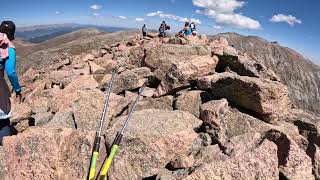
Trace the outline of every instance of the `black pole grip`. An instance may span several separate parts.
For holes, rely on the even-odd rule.
[[[95,139],[94,145],[93,148],[94,153],[95,152],[99,152],[100,147],[101,137],[100,136],[96,136]]]
[[[124,135],[119,132],[117,132],[117,134],[113,142],[113,146],[115,144],[119,146],[121,142],[123,136]]]

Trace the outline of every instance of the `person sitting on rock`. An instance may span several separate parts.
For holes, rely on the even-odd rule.
[[[190,27],[192,31],[192,32],[196,31],[196,26],[194,22],[191,22]]]
[[[147,35],[147,31],[146,24],[144,24],[142,28],[142,33],[143,37],[146,37]]]
[[[3,21],[0,26],[0,144],[2,144],[2,140],[4,136],[8,136],[11,135],[10,124],[10,120],[9,120],[11,113],[10,92],[7,84],[4,78],[4,71],[6,72],[9,80],[13,88],[20,103],[22,102],[21,88],[19,84],[19,81],[17,76],[15,67],[16,63],[16,54],[14,46],[12,42],[14,39],[15,28],[15,24],[11,21]]]
[[[188,21],[187,23],[186,21],[185,26],[183,29],[184,35],[187,36],[191,35],[192,33],[192,31],[190,27],[190,23]]]

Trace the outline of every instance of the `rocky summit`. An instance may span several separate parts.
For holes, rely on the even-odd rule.
[[[169,180],[177,179],[190,180],[197,179],[210,180],[231,179],[235,180],[276,179],[308,180],[320,179],[320,117],[295,107],[296,102],[291,99],[297,95],[283,75],[279,76],[260,59],[239,51],[229,44],[228,40],[222,37],[209,39],[204,35],[187,38],[174,37],[161,39],[151,33],[148,37],[131,36],[125,40],[102,44],[88,53],[69,54],[65,52],[56,57],[55,62],[45,66],[29,68],[20,78],[25,98],[23,103],[19,104],[12,98],[12,123],[18,134],[4,138],[0,151],[0,177],[5,180],[18,179],[87,179],[96,130],[103,106],[104,98],[112,76],[112,72],[116,70],[116,76],[114,81],[103,132],[102,144],[98,161],[98,168],[100,168],[117,133],[121,128],[137,97],[139,88],[147,81],[147,85],[125,132],[122,142],[108,173],[109,179],[115,180],[132,179],[146,179]]]

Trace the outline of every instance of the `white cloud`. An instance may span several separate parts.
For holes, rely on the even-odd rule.
[[[238,14],[218,14],[215,19],[218,24],[223,24],[233,26],[242,29],[260,29],[261,27],[260,23],[257,21],[245,16]]]
[[[135,18],[135,21],[140,22],[144,21],[144,19],[142,18]]]
[[[124,20],[128,18],[124,16],[123,16],[118,16],[119,19],[123,19]]]
[[[94,10],[98,10],[102,8],[104,6],[95,4],[93,5],[91,5],[90,8]]]
[[[185,17],[181,17],[176,15],[164,13],[163,11],[155,11],[157,12],[152,12],[145,15],[150,17],[154,16],[158,16],[162,18],[172,19],[173,20],[183,22],[191,21],[196,23],[197,24],[201,24],[202,22],[198,19],[192,18],[190,19]]]
[[[212,27],[215,29],[219,29],[217,30],[222,29],[222,26],[216,25]]]
[[[93,13],[93,16],[97,16],[96,17],[101,15],[98,13]]]
[[[55,14],[58,15],[62,13],[60,11],[56,11]]]
[[[162,11],[158,11],[156,12],[149,13],[145,16],[153,17],[151,16],[161,16],[159,15],[164,13]]]
[[[193,4],[193,5],[204,9],[194,11],[198,14],[203,14],[213,19],[217,24],[222,25],[226,25],[242,29],[262,29],[260,22],[251,18],[248,17],[241,14],[238,14],[234,12],[236,10],[243,7],[245,4],[245,2],[237,0],[192,0]]]
[[[272,22],[285,22],[292,26],[294,26],[296,24],[301,24],[302,22],[302,21],[294,16],[290,15],[278,14],[279,15],[275,15],[269,20]]]
[[[243,1],[233,0],[193,0],[193,4],[198,7],[200,7],[210,9],[220,13],[233,13],[234,11],[235,10],[244,6],[244,2]]]
[[[202,11],[198,9],[194,12],[197,14],[202,14]]]
[[[191,18],[190,21],[195,23],[196,24],[201,24],[202,23],[199,19]]]

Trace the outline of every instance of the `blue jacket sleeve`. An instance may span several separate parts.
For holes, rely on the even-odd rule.
[[[5,64],[5,70],[12,86],[15,91],[16,92],[20,93],[21,91],[21,86],[20,88],[18,77],[16,71],[16,56],[15,49],[13,48],[9,48],[9,57],[6,61]]]

